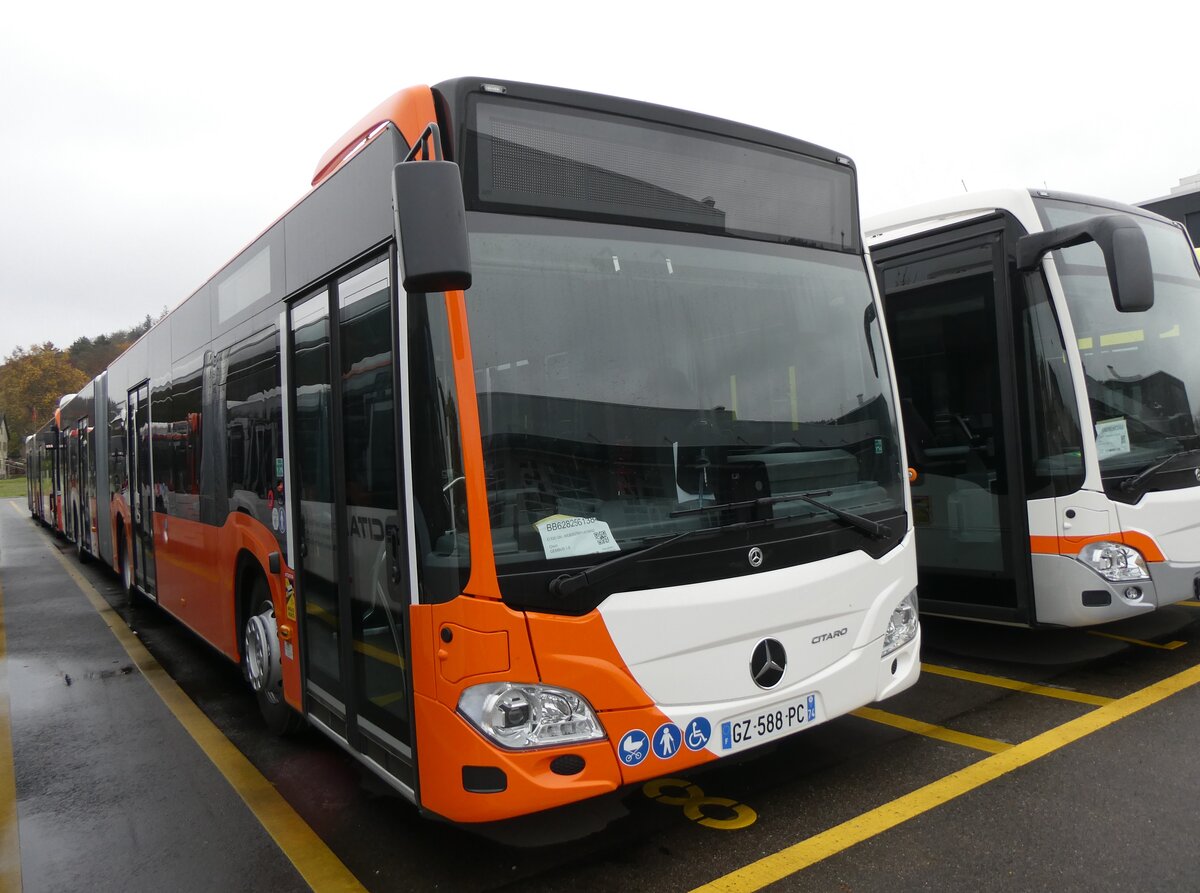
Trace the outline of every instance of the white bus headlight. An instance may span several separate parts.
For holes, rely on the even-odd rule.
[[[886,656],[909,642],[916,636],[919,626],[916,589],[901,600],[892,613],[884,638],[882,655]]]
[[[1119,582],[1139,580],[1148,580],[1150,577],[1143,558],[1138,551],[1125,545],[1111,542],[1097,542],[1086,545],[1078,554],[1077,560],[1088,566],[1110,582]]]
[[[504,747],[514,749],[541,747],[604,739],[605,732],[594,712],[585,699],[573,691],[536,684],[521,684],[500,682],[471,686],[461,694],[458,706],[458,712],[489,738]]]

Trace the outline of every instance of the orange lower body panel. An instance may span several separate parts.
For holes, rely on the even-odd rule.
[[[422,807],[453,821],[467,823],[499,820],[557,807],[617,790],[620,786],[671,774],[717,759],[708,749],[690,750],[682,741],[682,730],[672,724],[628,672],[598,612],[581,617],[524,614],[497,602],[463,596],[443,605],[419,606],[412,610],[417,755]],[[457,712],[458,699],[466,687],[487,682],[538,683],[570,689],[582,695],[593,707],[607,735],[604,740],[521,751],[507,749],[493,743]],[[472,789],[471,773],[480,770],[490,779],[503,778],[503,788]],[[554,772],[554,760],[567,755],[580,758],[558,766],[562,774]],[[508,652],[500,655],[501,642]]]
[[[616,790],[623,782],[608,741],[520,752],[505,750],[487,741],[454,711],[426,697],[415,697],[418,753],[422,806],[452,821],[464,823],[494,821],[556,807]],[[504,773],[505,789],[491,794],[467,791],[463,767],[498,769]],[[569,754],[583,758],[583,770],[568,776],[556,774],[550,766],[557,757]]]

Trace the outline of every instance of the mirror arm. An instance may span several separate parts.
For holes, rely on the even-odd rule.
[[[1035,271],[1044,255],[1052,250],[1071,247],[1091,241],[1096,241],[1097,224],[1106,218],[1100,217],[1086,220],[1048,231],[1026,235],[1017,241],[1017,269],[1023,272]]]

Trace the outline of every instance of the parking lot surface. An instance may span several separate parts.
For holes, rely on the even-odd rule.
[[[1087,630],[1023,630],[925,619],[922,680],[898,697],[685,777],[663,779],[561,810],[496,825],[457,827],[423,818],[316,731],[281,740],[269,736],[238,670],[151,603],[130,601],[107,570],[75,561],[74,552],[28,518],[21,500],[0,500],[0,647],[0,888],[33,890],[730,890],[1200,890],[1200,857],[1193,839],[1200,780],[1194,753],[1200,730],[1200,603],[1183,603],[1129,623]]]

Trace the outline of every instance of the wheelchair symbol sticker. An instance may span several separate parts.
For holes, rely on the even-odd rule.
[[[627,766],[635,766],[641,763],[647,756],[650,749],[649,739],[645,732],[639,729],[633,729],[626,733],[620,741],[618,748],[621,761]]]
[[[705,717],[697,717],[688,724],[684,732],[684,741],[688,749],[692,751],[698,751],[704,749],[708,742],[711,735],[711,724]]]

